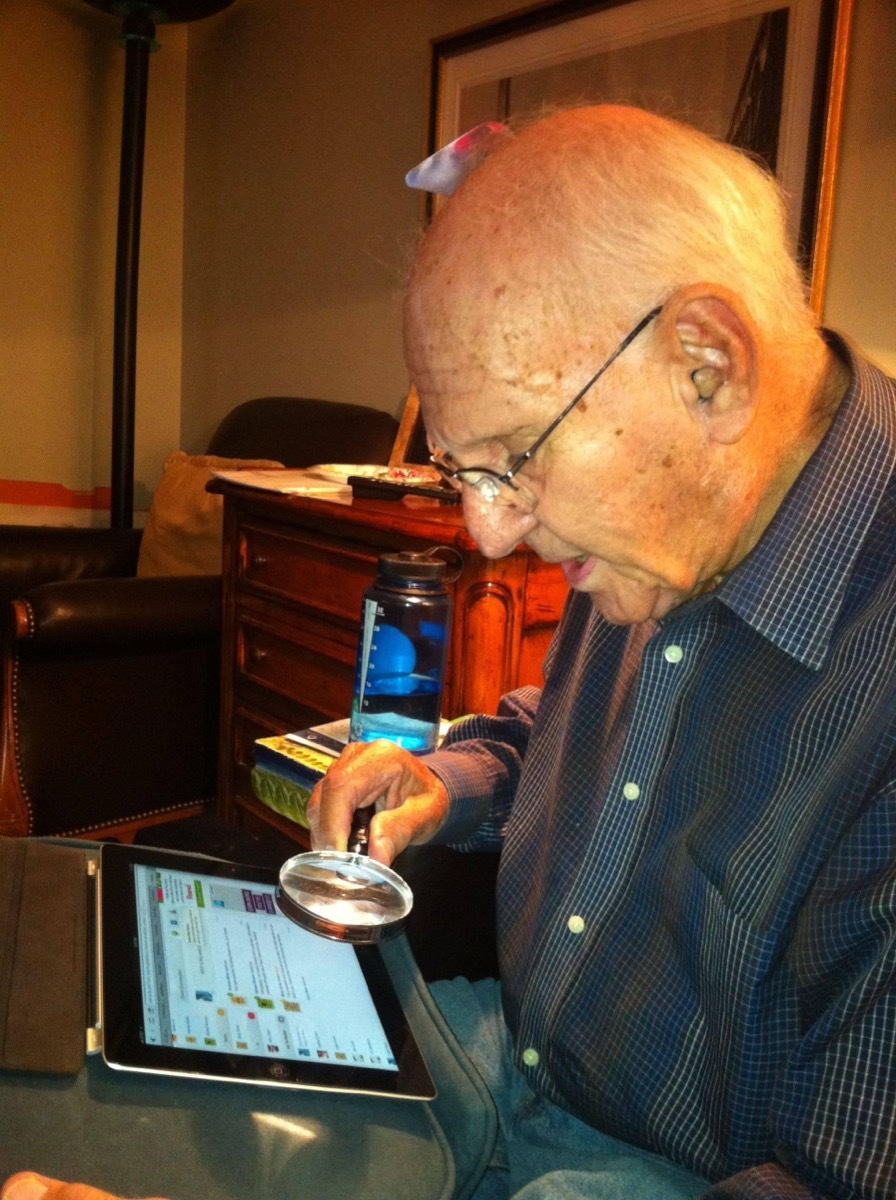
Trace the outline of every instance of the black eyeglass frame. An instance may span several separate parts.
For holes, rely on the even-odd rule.
[[[503,487],[508,487],[521,497],[526,495],[514,481],[514,477],[526,463],[530,461],[546,441],[624,351],[659,314],[663,310],[661,305],[651,310],[624,337],[609,357],[559,414],[525,451],[514,460],[506,471],[501,474],[487,467],[451,467],[437,451],[430,454],[430,460],[445,481],[456,488],[464,484],[473,488],[486,502],[493,503]],[[490,482],[493,489],[491,494],[478,492],[484,482]],[[525,507],[534,512],[535,504],[531,496]],[[476,479],[466,479],[470,474]]]

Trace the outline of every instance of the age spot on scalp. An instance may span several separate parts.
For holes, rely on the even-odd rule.
[[[618,437],[622,436],[625,430],[622,427],[618,428],[614,431],[615,436]]]
[[[661,461],[663,466],[667,468],[672,467],[674,462],[672,454],[666,454]]]

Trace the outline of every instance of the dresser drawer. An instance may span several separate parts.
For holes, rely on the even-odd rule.
[[[327,544],[312,535],[304,537],[293,532],[247,524],[242,531],[241,574],[240,585],[262,594],[271,595],[321,611],[357,626],[363,593],[376,575],[378,556],[376,550],[335,542]]]
[[[354,679],[357,633],[339,639],[335,629],[328,640],[313,639],[296,631],[295,639],[289,636],[281,628],[274,629],[243,619],[237,624],[237,692],[242,690],[242,684],[263,688],[296,703],[307,705],[327,715],[329,720],[347,717],[350,712]]]
[[[238,706],[235,711],[234,718],[233,759],[243,781],[249,789],[249,775],[255,764],[254,743],[259,738],[276,736],[288,732],[281,724],[255,712]]]
[[[255,764],[254,757],[254,744],[256,739],[275,735],[284,732],[277,723],[241,709],[237,709],[234,715],[233,736],[231,747],[235,789],[237,793],[248,799],[254,795],[251,784],[251,772]]]

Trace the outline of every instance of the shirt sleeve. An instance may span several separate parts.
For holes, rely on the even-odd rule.
[[[776,1159],[739,1173],[713,1186],[700,1200],[889,1200],[896,1195],[896,815],[896,785],[879,792],[824,865],[798,915],[784,968],[794,981],[803,1035],[792,1051],[770,1099],[769,1120]]]
[[[446,786],[450,800],[449,816],[435,840],[462,850],[496,850],[500,848],[506,823],[512,804],[541,692],[535,687],[524,687],[503,697],[494,716],[481,715],[463,718],[450,729],[441,749],[427,757],[426,763]]]

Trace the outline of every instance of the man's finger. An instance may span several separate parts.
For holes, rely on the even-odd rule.
[[[82,1183],[67,1183],[29,1172],[23,1172],[10,1177],[0,1190],[0,1200],[119,1200],[108,1193]]]

